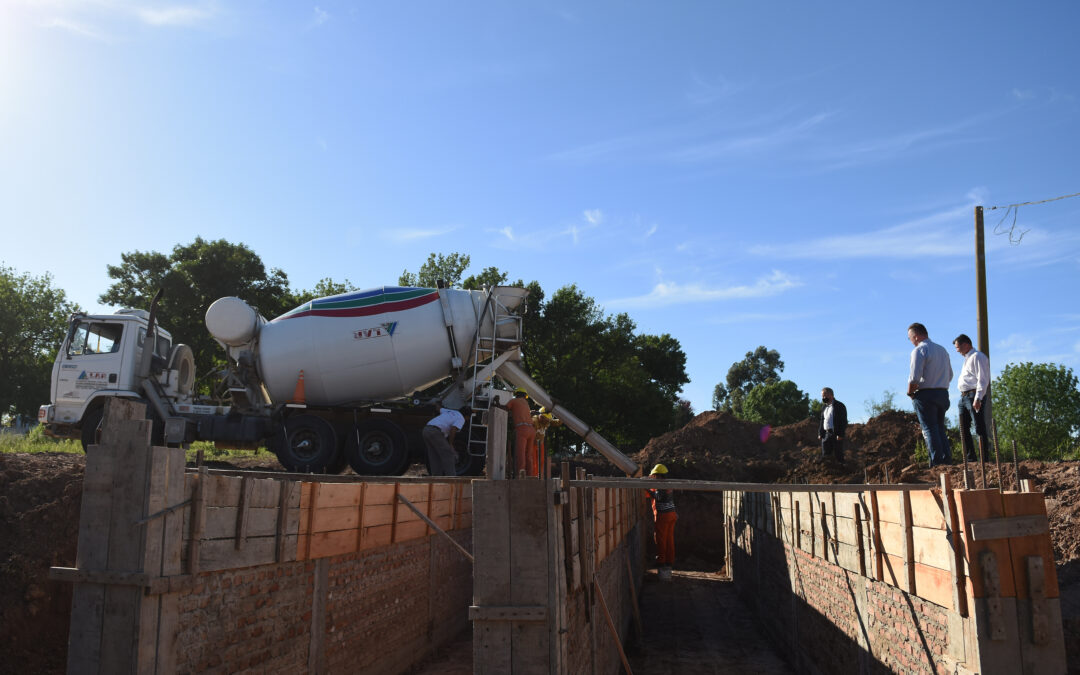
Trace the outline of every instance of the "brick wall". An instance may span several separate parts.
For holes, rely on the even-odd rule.
[[[567,602],[569,624],[568,641],[568,673],[592,672],[594,657],[597,674],[618,673],[622,671],[621,659],[597,597],[590,606],[586,585],[568,593]],[[638,522],[599,565],[596,572],[604,598],[620,635],[621,642],[625,645],[630,634],[633,611],[630,590],[630,579],[626,567],[628,559],[634,574],[635,593],[639,593],[642,574],[642,520]]]
[[[218,672],[303,673],[313,664],[312,645],[322,641],[322,665],[331,673],[397,673],[408,669],[468,626],[467,611],[472,589],[471,565],[459,552],[439,536],[430,537],[317,561],[294,562],[200,574],[191,589],[180,596],[177,640],[178,672]],[[471,537],[469,530],[452,533],[456,540],[468,549]],[[324,568],[325,582],[319,582],[320,567]],[[322,606],[325,614],[312,617]],[[323,632],[313,639],[312,629]]]

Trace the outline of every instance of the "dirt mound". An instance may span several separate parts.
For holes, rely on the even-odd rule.
[[[71,584],[47,580],[49,566],[75,566],[79,519],[85,459],[82,455],[60,454],[38,454],[32,455],[0,454],[0,663],[20,664],[18,671],[24,673],[56,673],[65,671],[72,591]]]
[[[808,419],[791,425],[774,427],[743,421],[726,412],[708,411],[697,416],[683,428],[653,439],[632,458],[647,468],[660,461],[667,465],[672,477],[742,482],[821,483],[849,483],[897,481],[911,462],[919,432],[917,420],[913,413],[891,411],[873,418],[865,424],[850,424],[845,441],[845,462],[821,461],[816,421]]]

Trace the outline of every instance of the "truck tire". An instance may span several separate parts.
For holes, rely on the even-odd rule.
[[[82,447],[85,454],[88,447],[99,442],[104,410],[104,405],[100,405],[85,414],[80,429]],[[152,420],[151,446],[164,446],[164,425],[151,410],[148,404],[146,411],[146,417]]]
[[[98,443],[100,427],[102,421],[104,408],[103,406],[98,406],[84,415],[81,427],[81,441],[84,454],[89,446]]]
[[[388,419],[367,419],[348,429],[345,441],[345,455],[349,464],[358,475],[374,475],[379,476],[400,475],[407,466],[409,454],[405,435],[398,425]]]
[[[486,458],[483,456],[475,456],[470,454],[466,434],[459,434],[455,441],[454,448],[457,455],[455,463],[455,476],[477,476],[482,474],[485,464]]]
[[[338,449],[336,437],[333,427],[323,419],[312,415],[300,415],[284,419],[280,427],[274,435],[270,445],[282,466],[291,472],[302,473],[324,473],[335,464],[338,457]]]

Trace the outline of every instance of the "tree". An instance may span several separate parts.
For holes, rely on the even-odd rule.
[[[762,424],[785,425],[806,419],[809,413],[809,396],[798,389],[797,385],[789,379],[755,385],[743,399],[741,419]]]
[[[741,416],[745,397],[755,386],[779,379],[779,373],[783,371],[784,365],[777,350],[769,350],[764,346],[760,346],[752,352],[747,352],[745,358],[732,364],[727,374],[725,383],[717,384],[714,390],[713,403],[716,410],[728,410],[737,416]]]
[[[36,419],[38,406],[49,402],[51,369],[61,343],[71,314],[80,310],[78,306],[67,301],[65,291],[52,287],[52,276],[47,273],[39,277],[18,273],[12,268],[0,264],[0,334],[0,412],[0,416],[7,414],[22,414]]]
[[[426,262],[422,264],[417,275],[405,270],[399,278],[399,285],[429,288],[436,288],[438,279],[446,281],[448,287],[455,287],[460,286],[461,277],[470,264],[471,259],[469,255],[455,252],[447,255],[431,253]]]
[[[295,294],[289,304],[294,307],[301,305],[314,299],[347,293],[360,290],[347,279],[340,283],[332,280],[328,277],[320,280],[313,289]]]
[[[164,291],[157,313],[158,321],[172,334],[174,342],[188,344],[194,352],[197,372],[205,376],[218,368],[224,361],[223,351],[206,330],[204,320],[206,309],[219,298],[232,295],[243,299],[267,318],[275,317],[293,307],[297,298],[290,293],[286,274],[277,268],[267,271],[260,258],[245,245],[231,243],[225,240],[207,241],[198,236],[190,245],[176,245],[169,256],[156,252],[121,253],[121,265],[107,267],[109,276],[116,280],[100,298],[100,302],[112,305],[149,309],[150,302],[159,288]]]
[[[895,391],[889,390],[884,390],[880,400],[868,399],[864,402],[867,411],[870,417],[875,417],[889,411],[893,411],[897,410],[894,400],[896,395]]]
[[[502,272],[494,266],[490,266],[477,275],[471,275],[463,282],[462,287],[471,290],[480,290],[486,287],[491,287],[505,284],[508,277],[506,273]]]
[[[1007,443],[1014,440],[1027,456],[1046,459],[1056,457],[1076,447],[1080,430],[1080,391],[1077,378],[1071,368],[1055,364],[1026,362],[1018,365],[1009,364],[992,383],[993,408],[1003,440]]]
[[[673,420],[672,429],[679,429],[683,427],[693,419],[695,415],[691,402],[685,399],[679,399],[676,403],[673,410]]]
[[[625,449],[639,449],[651,438],[674,428],[673,410],[678,400],[678,390],[689,380],[685,372],[685,355],[678,341],[669,335],[635,334],[636,326],[628,314],[606,315],[593,299],[573,285],[560,288],[547,301],[538,283],[529,284],[530,313],[525,316],[524,365],[534,379],[565,406],[593,426],[612,443]],[[566,448],[570,438],[560,433],[553,442],[558,449]]]

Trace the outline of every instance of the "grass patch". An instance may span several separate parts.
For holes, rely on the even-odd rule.
[[[0,435],[0,453],[44,453],[51,452],[74,453],[82,453],[81,442],[72,440],[58,440],[44,435],[44,429],[41,425],[34,427],[27,435],[13,434],[6,434]]]

